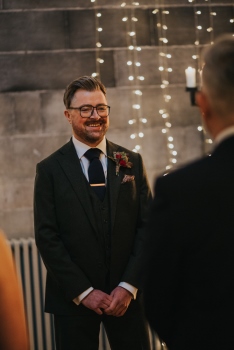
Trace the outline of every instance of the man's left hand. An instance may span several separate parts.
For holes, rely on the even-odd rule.
[[[127,290],[122,287],[118,286],[109,294],[113,297],[113,299],[109,307],[104,310],[104,312],[105,314],[114,316],[119,317],[124,315],[132,299],[132,294]]]

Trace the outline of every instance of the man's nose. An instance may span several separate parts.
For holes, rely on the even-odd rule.
[[[91,118],[100,118],[100,117],[97,112],[97,110],[94,106],[93,109],[90,119]]]

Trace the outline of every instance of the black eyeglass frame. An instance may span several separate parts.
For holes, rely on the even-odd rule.
[[[103,104],[102,104],[95,106],[95,107],[91,105],[83,105],[79,107],[70,107],[67,109],[78,110],[80,111],[80,116],[83,118],[91,118],[94,112],[94,109],[96,109],[97,113],[99,116],[99,117],[104,118],[108,117],[110,113],[110,109],[111,107],[107,105]],[[82,110],[80,110],[84,107],[88,107],[92,108],[92,110],[90,116],[86,117],[88,116],[82,116]],[[98,107],[100,107],[103,106],[107,107],[107,112],[109,113],[105,116],[101,116],[98,112]]]

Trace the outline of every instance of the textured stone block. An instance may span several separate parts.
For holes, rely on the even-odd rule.
[[[0,74],[2,77],[0,84],[0,91],[17,91],[45,89],[53,90],[54,89],[62,89],[71,81],[76,77],[82,75],[89,75],[96,70],[95,67],[95,52],[62,52],[58,53],[39,53],[12,55],[0,55]],[[12,80],[11,76],[14,76],[14,80]]]
[[[3,204],[0,210],[7,211],[19,209],[21,210],[24,209],[31,209],[33,202],[33,196],[34,178],[14,179],[5,178],[5,179],[1,181],[1,186],[0,184],[2,201]],[[0,201],[1,204],[1,198]]]
[[[57,133],[67,133],[71,132],[71,127],[64,115],[65,107],[63,103],[63,91],[50,91],[41,93],[41,115],[43,126],[43,132],[52,134]]]
[[[22,238],[33,237],[34,233],[33,219],[33,215],[32,210],[26,209],[24,210],[14,210],[2,212],[0,212],[0,217],[1,227],[5,233],[8,239],[15,238]]]
[[[0,112],[0,136],[3,135],[10,135],[14,130],[15,121],[14,120],[14,105],[12,102],[12,97],[8,94],[0,94],[0,103],[1,107]],[[0,151],[1,153],[1,149]]]
[[[66,21],[65,13],[61,11],[36,11],[32,12],[4,12],[0,13],[0,43],[1,51],[33,50],[46,50],[61,49],[66,47],[66,34],[65,19]]]
[[[11,94],[14,105],[15,126],[14,131],[15,134],[37,133],[41,133],[43,125],[42,124],[41,115],[40,96],[39,92],[24,92],[22,93]],[[1,110],[0,113],[1,115]]]

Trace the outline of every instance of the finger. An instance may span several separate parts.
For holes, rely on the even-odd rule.
[[[93,310],[97,313],[97,314],[102,315],[103,313],[101,309],[99,308],[97,308]]]

